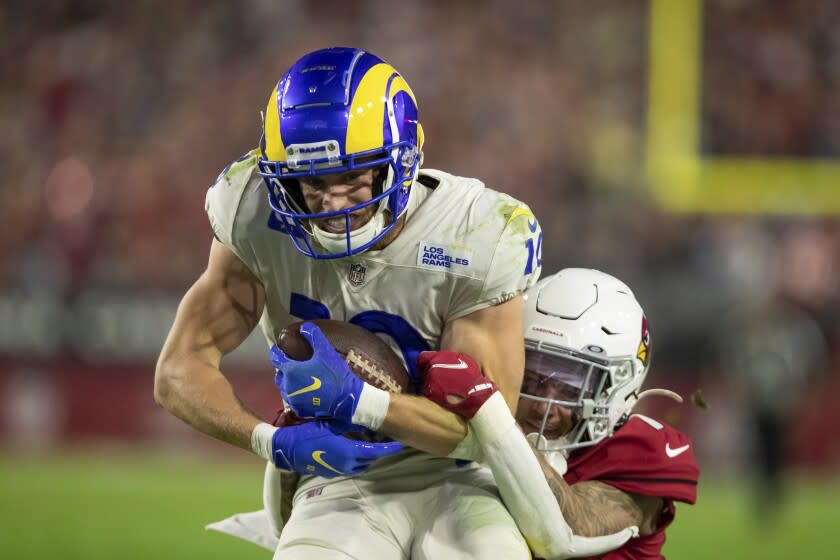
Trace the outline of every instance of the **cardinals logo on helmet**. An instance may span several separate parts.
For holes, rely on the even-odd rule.
[[[636,356],[645,366],[649,366],[650,354],[650,336],[648,326],[648,322],[646,316],[642,316],[641,335],[641,339],[637,351]]]

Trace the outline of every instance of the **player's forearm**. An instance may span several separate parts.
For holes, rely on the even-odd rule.
[[[459,416],[446,410],[425,398],[412,395],[392,394],[386,416],[380,431],[404,444],[436,455],[445,456],[451,453],[467,434],[466,422]]]
[[[543,454],[532,448],[531,452],[537,459],[545,479],[549,486],[556,501],[560,507],[566,520],[574,531],[579,532],[579,529],[576,523],[575,509],[569,507],[569,502],[574,499],[570,484],[566,483],[562,475],[555,470],[547,460]]]
[[[638,532],[635,527],[627,527],[612,534],[589,538],[577,534],[567,522],[550,489],[547,478],[540,474],[541,467],[527,440],[507,410],[505,402],[498,393],[491,396],[472,419],[471,425],[484,451],[485,461],[492,471],[502,498],[532,550],[541,557],[552,559],[596,556],[620,546]]]
[[[537,458],[546,480],[569,526],[575,534],[591,537],[614,533],[632,525],[643,527],[642,512],[631,496],[613,487],[596,481],[582,482],[570,486],[563,478],[548,462],[541,453],[534,450],[534,454]]]
[[[172,414],[198,430],[213,437],[245,449],[250,449],[251,445],[250,437],[254,427],[262,421],[245,408],[234,392],[229,382],[217,369],[201,361],[169,358],[162,358],[158,364],[155,376],[154,396],[157,403]]]

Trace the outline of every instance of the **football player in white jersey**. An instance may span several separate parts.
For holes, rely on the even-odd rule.
[[[273,344],[282,328],[295,321],[322,318],[349,321],[381,335],[403,357],[415,384],[419,387],[418,354],[443,348],[470,354],[497,385],[511,411],[516,407],[524,363],[521,293],[539,279],[542,236],[537,221],[526,205],[475,180],[421,168],[423,136],[414,95],[402,76],[380,58],[359,49],[333,48],[306,54],[285,73],[269,96],[260,145],[224,170],[207,194],[206,207],[215,234],[207,269],[184,296],[156,367],[154,398],[164,408],[202,432],[255,453],[269,461],[266,502],[275,508],[278,473],[301,472],[293,513],[282,533],[275,556],[288,559],[529,557],[528,547],[498,496],[489,469],[455,460],[477,458],[481,453],[463,418],[417,395],[383,393],[361,383],[350,387],[350,402],[319,379],[346,374],[318,330],[303,329],[317,351],[306,370],[319,381],[293,387],[301,372],[278,376],[278,387],[322,403],[311,415],[326,419],[278,428],[265,423],[241,403],[219,368],[221,358],[238,346],[259,323],[268,343]],[[370,427],[404,444],[355,441],[342,436],[342,431]]]

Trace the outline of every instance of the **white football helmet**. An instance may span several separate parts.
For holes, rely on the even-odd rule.
[[[524,317],[526,356],[526,368],[517,418],[532,443],[541,451],[563,451],[593,445],[610,436],[629,416],[631,410],[640,397],[640,390],[649,368],[651,347],[646,317],[630,288],[615,277],[593,269],[569,268],[545,278],[526,292]]]

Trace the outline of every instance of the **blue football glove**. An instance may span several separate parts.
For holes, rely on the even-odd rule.
[[[276,345],[271,348],[269,357],[276,370],[275,382],[282,395],[283,399],[297,415],[306,418],[331,418],[346,424],[352,424],[352,419],[365,383],[352,372],[346,363],[315,324],[304,321],[300,328],[300,332],[313,347],[313,355],[309,360],[297,361],[290,358]]]
[[[295,471],[302,474],[311,474],[330,478],[338,476],[348,476],[360,474],[379,458],[399,452],[404,447],[398,442],[374,443],[370,442],[351,440],[335,432],[335,428],[329,426],[327,422],[317,421],[281,428],[275,431],[272,442],[272,455],[275,466],[281,469]]]

